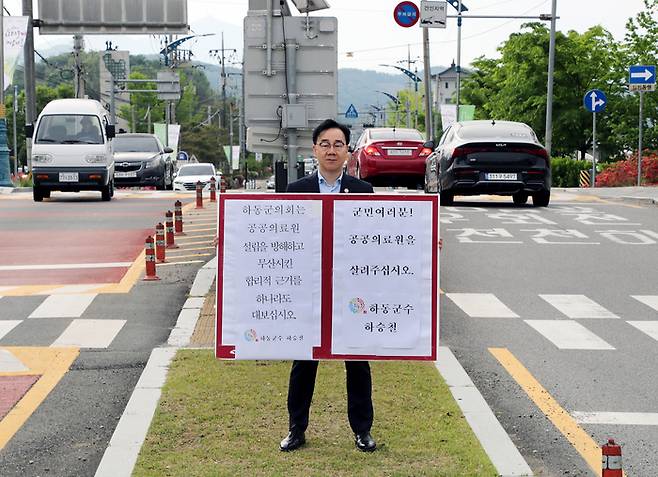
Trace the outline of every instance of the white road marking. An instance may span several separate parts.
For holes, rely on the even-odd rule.
[[[28,318],[77,318],[81,316],[91,303],[97,294],[72,294],[70,295],[52,295],[47,297],[37,309],[36,308]]]
[[[560,349],[595,350],[614,350],[615,348],[580,324],[574,321],[560,320],[523,320],[529,325]]]
[[[652,308],[657,311],[658,311],[658,295],[632,295],[632,299],[633,298]]]
[[[106,320],[84,319],[75,319],[71,323],[57,339],[52,343],[51,347],[66,346],[76,346],[82,348],[107,348],[125,324],[127,320]]]
[[[517,318],[520,317],[500,301],[494,294],[486,293],[448,293],[447,296],[466,313],[471,317],[478,318]]]
[[[639,330],[646,334],[658,342],[658,321],[627,321],[627,323],[633,326]]]
[[[71,264],[55,264],[33,265],[20,265],[0,266],[0,271],[12,271],[35,270],[52,270],[75,269],[113,268],[130,267],[134,262],[111,262],[109,263],[93,263]]]
[[[30,369],[8,350],[0,349],[0,372],[17,372],[26,371]]]
[[[571,414],[578,423],[587,424],[625,425],[658,426],[658,413],[621,412],[590,412],[572,411]]]
[[[15,327],[20,324],[23,320],[0,320],[0,339],[1,339],[7,334]]]
[[[54,287],[50,289],[40,291],[35,295],[51,295],[74,294],[79,294],[86,293],[90,291],[107,285],[100,284],[85,284],[83,285],[66,285]]]
[[[565,315],[571,319],[588,318],[619,318],[619,317],[584,295],[558,294],[540,295],[540,297],[556,308]]]

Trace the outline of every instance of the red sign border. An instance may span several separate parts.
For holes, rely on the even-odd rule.
[[[393,11],[393,16],[396,23],[400,26],[405,28],[409,28],[416,25],[420,19],[420,10],[418,6],[414,2],[408,1],[402,1],[396,5]],[[416,19],[413,23],[408,25],[401,23],[397,17],[397,9],[407,5],[412,6],[416,12]]]
[[[235,359],[235,346],[224,344],[222,340],[222,319],[224,244],[225,201],[230,200],[260,200],[264,201],[279,200],[322,200],[322,230],[333,230],[334,203],[337,200],[390,201],[430,202],[432,206],[432,257],[431,290],[432,295],[431,310],[432,318],[431,355],[413,356],[395,356],[351,354],[331,354],[333,311],[333,233],[322,237],[322,266],[321,281],[322,285],[321,304],[321,345],[313,348],[313,359],[362,360],[410,360],[435,361],[437,352],[438,308],[438,216],[439,202],[437,196],[405,196],[361,194],[293,194],[289,193],[275,194],[251,194],[220,194],[219,198],[216,297],[215,340],[215,357],[223,359]]]

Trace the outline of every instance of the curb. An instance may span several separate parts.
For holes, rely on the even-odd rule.
[[[440,346],[437,352],[437,359],[435,365],[447,384],[453,397],[459,406],[468,423],[498,472],[498,476],[509,477],[534,476],[532,471],[472,381],[449,348]]]
[[[209,291],[215,278],[217,256],[207,263],[198,271],[187,299],[170,334],[167,344],[153,350],[123,413],[95,473],[95,477],[130,477],[132,473],[161,396],[161,391],[166,379],[171,362],[177,351],[188,344],[193,333],[203,305],[203,298]]]

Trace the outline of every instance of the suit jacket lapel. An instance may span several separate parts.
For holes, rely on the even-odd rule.
[[[308,177],[311,182],[310,186],[311,188],[310,192],[315,193],[320,193],[319,180],[319,178],[317,172],[316,172],[309,176]]]

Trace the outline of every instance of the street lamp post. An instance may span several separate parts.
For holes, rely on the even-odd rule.
[[[4,10],[3,0],[0,0],[0,38],[2,42],[0,45],[0,186],[5,187],[13,187],[10,176],[9,149],[7,145],[7,127],[5,115],[4,92],[5,87],[4,82]]]

